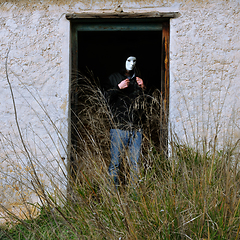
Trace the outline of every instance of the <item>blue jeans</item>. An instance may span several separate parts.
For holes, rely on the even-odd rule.
[[[142,130],[134,130],[130,131],[117,129],[111,129],[110,131],[111,149],[110,147],[111,155],[111,161],[109,166],[108,171],[110,175],[113,179],[115,186],[119,186],[119,181],[118,176],[121,163],[121,159],[123,155],[125,151],[127,155],[129,160],[130,170],[130,175],[132,183],[133,183],[138,179],[139,171],[138,163],[140,154],[142,139]]]

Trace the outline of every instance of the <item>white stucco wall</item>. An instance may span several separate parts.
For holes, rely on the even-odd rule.
[[[171,20],[170,31],[170,127],[182,139],[191,142],[204,139],[208,142],[215,136],[216,126],[219,126],[218,137],[224,139],[223,137],[233,136],[235,140],[239,138],[239,116],[240,106],[239,102],[240,84],[239,80],[240,74],[240,41],[239,37],[240,25],[240,0],[226,1],[222,0],[204,1],[165,1],[161,0],[143,1],[94,1],[44,1],[4,1],[0,0],[0,52],[2,57],[0,63],[0,100],[1,121],[0,130],[1,150],[0,157],[1,173],[0,184],[0,203],[9,206],[19,205],[22,197],[28,198],[31,194],[26,187],[18,182],[26,182],[29,187],[29,164],[17,131],[11,95],[6,76],[5,62],[8,50],[10,50],[7,62],[9,77],[15,97],[19,123],[23,136],[33,160],[37,159],[43,166],[36,166],[40,173],[45,169],[54,174],[42,177],[46,183],[51,185],[51,179],[59,177],[58,185],[66,183],[60,169],[63,164],[62,159],[66,159],[66,149],[68,129],[69,63],[70,22],[64,17],[66,13],[89,11],[113,10],[121,8],[125,11],[153,10],[166,11],[178,11],[181,17]],[[59,140],[57,128],[62,135]],[[233,128],[233,134],[228,135]],[[62,146],[60,139],[64,141]]]
[[[239,82],[240,74],[240,39],[239,35],[240,27],[240,1],[201,1],[182,5],[180,9],[181,17],[171,20],[171,38],[170,49],[171,61],[170,100],[170,116],[171,126],[176,132],[180,138],[189,142],[206,140],[207,144],[213,140],[216,135],[220,143],[225,143],[230,137],[234,141],[238,140],[240,135],[239,128],[239,100],[240,86]]]
[[[65,10],[62,6],[60,10],[57,6],[31,2],[23,1],[15,1],[9,2],[1,1],[0,10],[0,50],[2,58],[0,64],[0,83],[1,99],[0,104],[1,118],[0,133],[1,145],[0,162],[1,166],[0,175],[0,203],[8,207],[15,206],[22,203],[22,198],[34,198],[31,200],[36,201],[36,197],[31,194],[32,185],[31,182],[34,178],[30,162],[19,136],[16,126],[15,118],[12,99],[6,76],[6,60],[7,52],[9,51],[7,63],[9,78],[13,89],[16,105],[19,125],[23,136],[24,142],[26,146],[39,176],[48,185],[50,189],[55,189],[52,183],[52,179],[57,185],[61,184],[65,188],[66,181],[63,176],[61,169],[67,161],[66,152],[68,128],[68,102],[69,80],[69,39],[70,25],[64,14]]]

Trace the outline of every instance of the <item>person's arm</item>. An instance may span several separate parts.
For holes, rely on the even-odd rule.
[[[105,88],[107,95],[110,98],[108,99],[113,99],[113,98],[117,97],[120,91],[120,89],[118,85],[116,74],[112,74],[112,76],[111,74],[105,87]]]

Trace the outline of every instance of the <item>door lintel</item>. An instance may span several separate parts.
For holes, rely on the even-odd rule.
[[[169,12],[149,11],[130,12],[116,11],[104,11],[104,10],[101,12],[91,12],[71,13],[66,14],[66,18],[69,20],[90,19],[104,19],[109,18],[107,19],[116,18],[122,18],[120,19],[128,18],[126,19],[133,18],[131,19],[138,18],[159,18],[167,20],[167,19],[180,17],[178,12]]]

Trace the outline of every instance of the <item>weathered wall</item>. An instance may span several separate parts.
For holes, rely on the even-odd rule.
[[[1,119],[0,133],[1,145],[0,162],[1,166],[0,189],[0,203],[7,207],[16,206],[22,203],[22,198],[36,200],[36,196],[30,194],[33,187],[31,182],[34,178],[34,174],[31,168],[30,159],[35,167],[40,178],[43,177],[45,183],[53,190],[52,178],[57,185],[62,184],[64,188],[66,182],[61,172],[61,168],[66,162],[66,154],[68,123],[68,100],[69,78],[69,23],[65,18],[64,12],[65,12],[64,6],[60,7],[53,5],[48,5],[30,1],[1,1],[0,10],[0,51],[2,56],[0,66],[0,83],[1,99],[0,103]],[[6,65],[8,69],[8,76],[13,89],[16,105],[19,125],[23,136],[24,142],[28,150],[30,157],[27,155],[19,135],[16,125],[12,100],[6,74]],[[7,65],[6,63],[6,57],[9,50]]]
[[[239,124],[239,115],[240,107],[239,100],[240,86],[239,82],[240,72],[240,39],[239,35],[240,23],[240,1],[206,1],[203,3],[196,1],[182,4],[179,10],[182,16],[171,21],[171,54],[170,107],[170,112],[171,126],[177,133],[180,139],[184,139],[189,142],[206,140],[207,144],[216,137],[223,143],[230,140],[236,141],[240,137]]]
[[[215,135],[217,127],[218,136],[229,136],[230,131],[234,128],[233,138],[239,139],[239,117],[240,105],[238,100],[240,91],[240,69],[239,65],[240,55],[240,41],[239,37],[240,21],[240,2],[236,0],[228,1],[221,0],[205,1],[181,0],[171,1],[158,0],[144,1],[112,1],[108,0],[102,1],[53,0],[33,1],[22,0],[18,1],[4,1],[0,0],[0,52],[2,57],[0,64],[0,100],[1,121],[0,132],[1,146],[0,161],[1,167],[0,190],[0,203],[9,206],[18,205],[21,198],[29,198],[30,190],[22,182],[31,187],[30,180],[29,161],[19,137],[16,125],[12,101],[6,75],[6,66],[8,70],[8,76],[14,92],[18,116],[18,120],[24,139],[34,163],[41,173],[46,168],[51,175],[43,177],[48,184],[59,176],[59,184],[66,184],[60,169],[66,160],[66,146],[68,126],[69,52],[70,25],[65,17],[66,13],[89,11],[115,10],[121,8],[125,11],[153,10],[166,11],[178,11],[181,17],[171,20],[170,53],[170,126],[182,140],[200,140],[206,138],[208,142]],[[61,134],[60,139],[56,128],[60,130]],[[6,55],[10,48],[6,65]]]

